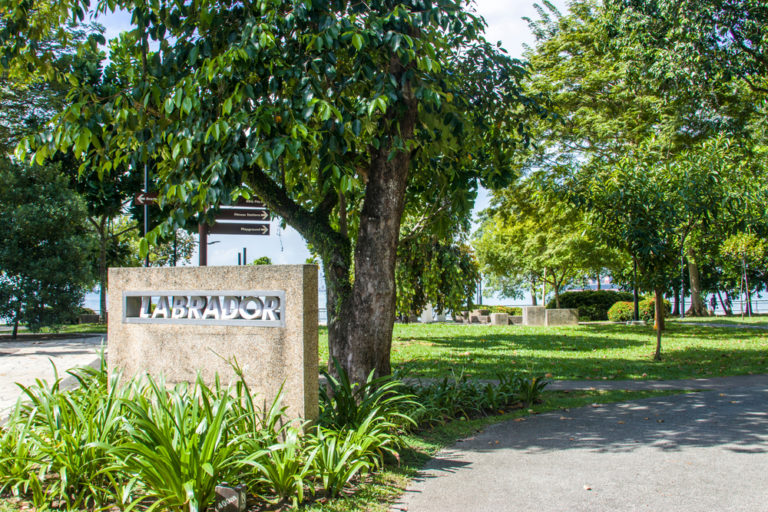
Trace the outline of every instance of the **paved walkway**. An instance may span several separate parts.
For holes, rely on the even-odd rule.
[[[45,339],[19,339],[12,341],[7,338],[0,338],[0,417],[5,416],[9,409],[16,403],[21,391],[16,382],[27,386],[33,384],[38,379],[44,379],[51,383],[54,377],[53,363],[56,367],[60,377],[66,377],[66,370],[75,367],[93,364],[98,361],[102,341],[106,342],[106,335],[95,335],[86,337]]]
[[[439,453],[426,467],[394,509],[413,512],[554,511],[747,511],[768,510],[765,499],[768,486],[768,375],[660,383],[645,381],[637,384],[656,389],[672,388],[705,389],[709,391],[558,411],[498,424]],[[560,382],[552,388],[625,388],[624,382]]]
[[[768,330],[768,325],[754,324],[739,324],[717,323],[707,323],[685,322],[680,322],[680,325],[691,325],[705,327],[732,328],[754,329],[763,330]]]

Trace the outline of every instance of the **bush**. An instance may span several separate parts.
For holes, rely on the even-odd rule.
[[[487,306],[491,313],[505,313],[511,316],[518,316],[522,315],[522,308],[514,306]]]
[[[633,320],[634,308],[634,303],[627,301],[620,301],[613,304],[607,312],[607,319],[614,322],[625,322]]]
[[[608,310],[616,303],[620,301],[631,301],[633,297],[632,293],[609,290],[588,290],[584,291],[571,291],[562,293],[559,298],[561,308],[578,309],[580,320],[593,321],[608,320]],[[555,299],[551,299],[546,307],[551,309],[556,307]]]
[[[647,322],[654,320],[655,316],[655,299],[650,298],[639,301],[639,314],[641,319]],[[666,318],[670,316],[671,312],[671,307],[669,301],[665,300],[664,299],[663,304],[664,317]]]
[[[624,322],[633,320],[634,306],[633,302],[626,302],[622,301],[614,304],[609,310],[607,316],[610,321],[620,322]],[[639,318],[644,321],[649,322],[654,320],[655,312],[655,300],[651,298],[644,299],[639,302]],[[670,316],[671,308],[669,301],[664,300],[664,314],[665,318]]]
[[[466,419],[494,414],[503,409],[518,408],[540,401],[540,394],[550,381],[542,377],[527,377],[514,374],[497,374],[498,383],[483,383],[468,377],[462,372],[427,385],[414,385],[408,390],[417,397],[419,407],[409,413],[421,427],[443,423],[458,417]]]

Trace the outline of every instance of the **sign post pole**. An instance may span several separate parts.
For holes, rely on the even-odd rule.
[[[143,205],[144,213],[144,236],[146,237],[148,233],[149,229],[149,206],[148,202],[144,202],[144,207]],[[145,162],[144,169],[144,193],[148,195],[149,189],[148,164]],[[147,254],[145,258],[145,267],[149,267],[149,254]]]
[[[207,226],[203,223],[199,223],[199,266],[207,266],[207,249],[208,243],[207,239],[208,233]]]

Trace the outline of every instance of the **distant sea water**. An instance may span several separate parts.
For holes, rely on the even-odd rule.
[[[522,306],[531,305],[530,294],[526,294],[522,299],[508,299],[484,296],[483,301],[483,305],[495,305]],[[84,306],[100,314],[99,307],[99,296],[98,289],[86,294],[84,301]],[[756,294],[752,299],[753,307],[756,313],[764,313],[768,312],[768,299],[764,299],[760,294]],[[321,285],[319,291],[319,310],[321,324],[327,321],[325,308],[326,304],[325,287]],[[733,304],[733,309],[734,313],[739,313],[740,302],[734,299]],[[717,308],[717,313],[722,314],[722,309],[718,301]],[[686,305],[690,305],[690,298],[686,296]],[[706,301],[707,307],[709,304],[709,300],[707,297]]]
[[[100,314],[99,293],[97,289],[96,291],[90,292],[86,294],[83,304],[84,307],[89,308],[96,312]]]

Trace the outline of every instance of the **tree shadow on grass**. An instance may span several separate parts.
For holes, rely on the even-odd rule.
[[[539,350],[570,350],[577,351],[599,349],[617,349],[644,345],[647,341],[640,339],[592,336],[585,336],[578,332],[570,333],[548,333],[534,334],[522,333],[479,334],[475,335],[470,334],[446,336],[438,334],[425,336],[403,337],[395,341],[415,342],[430,346],[447,347],[457,349],[465,349],[480,348],[484,350],[512,350],[516,349]]]
[[[424,357],[395,363],[406,375],[415,377],[436,378],[462,374],[483,379],[494,379],[500,374],[522,372],[537,375],[549,374],[555,379],[584,380],[607,380],[641,378],[652,380],[681,379],[712,377],[753,373],[764,373],[768,365],[768,352],[762,349],[746,349],[738,350],[691,347],[680,350],[663,351],[662,361],[656,362],[651,359],[652,347],[649,343],[647,358],[630,358],[581,355],[577,357],[559,356],[557,351],[542,357],[521,354],[474,352],[470,351],[464,354],[436,354],[432,357]]]

